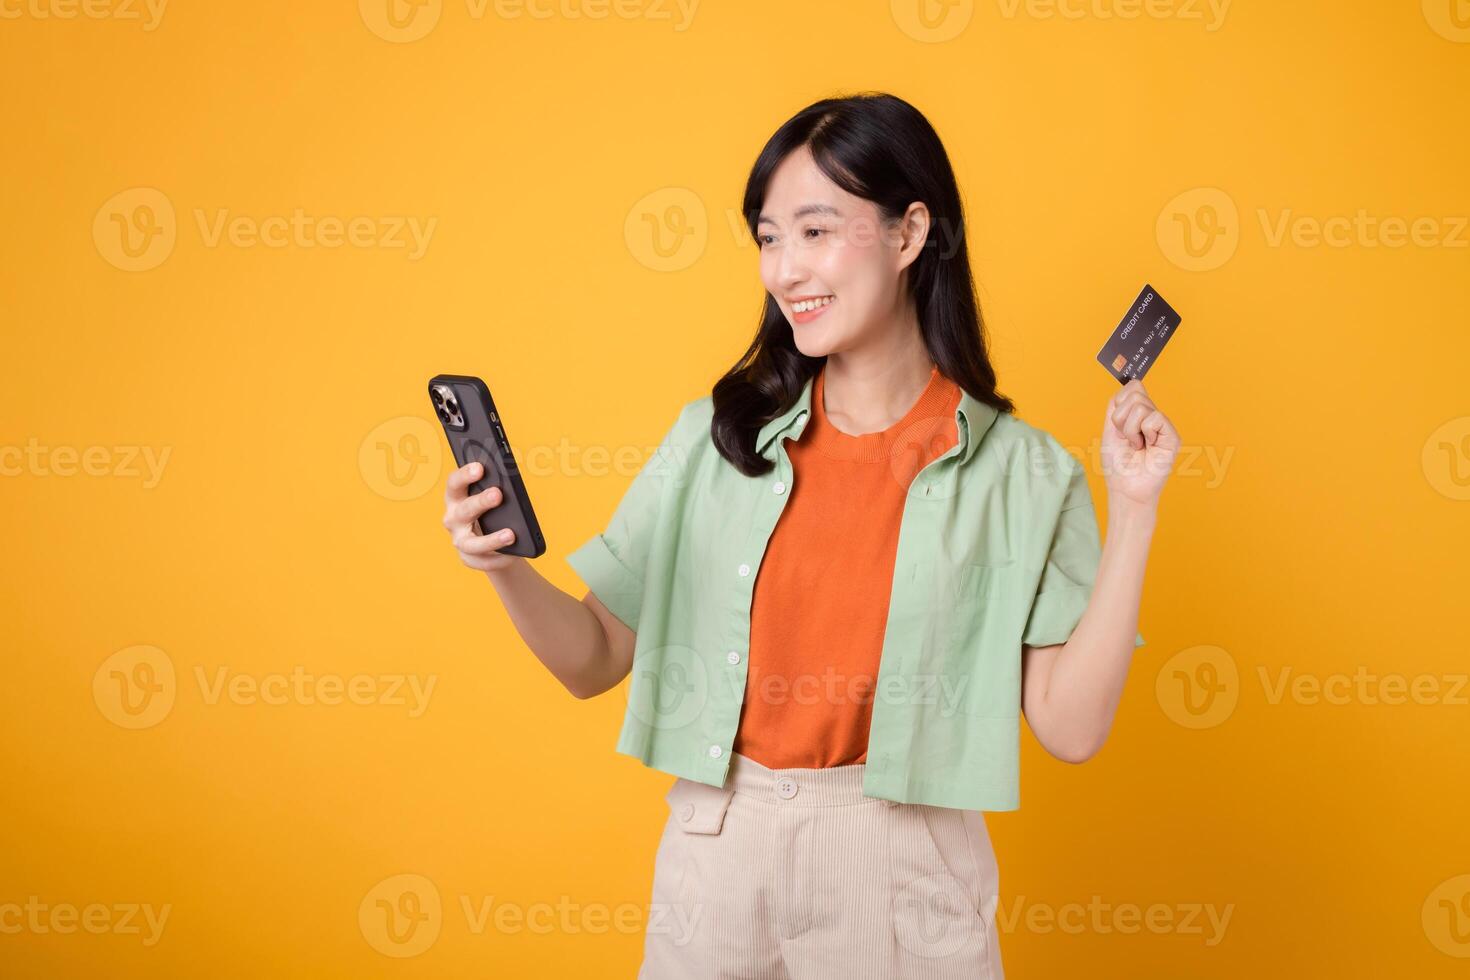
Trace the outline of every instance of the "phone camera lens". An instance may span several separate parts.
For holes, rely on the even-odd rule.
[[[450,421],[450,415],[441,407],[437,407],[436,410],[441,421],[448,422]]]

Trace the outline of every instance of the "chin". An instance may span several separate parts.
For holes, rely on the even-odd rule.
[[[810,358],[823,357],[832,353],[839,348],[821,338],[806,339],[802,337],[799,329],[794,332],[795,347],[805,356]]]
[[[841,337],[823,323],[814,323],[805,325],[791,324],[795,346],[805,357],[823,357],[844,349],[846,345],[841,342]]]

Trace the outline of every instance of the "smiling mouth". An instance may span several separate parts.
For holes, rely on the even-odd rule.
[[[825,296],[809,300],[803,300],[792,305],[792,319],[795,324],[805,324],[823,315],[836,299],[832,296]]]

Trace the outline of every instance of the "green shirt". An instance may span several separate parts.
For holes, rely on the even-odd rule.
[[[1022,647],[1066,642],[1087,606],[1101,551],[1098,526],[1083,467],[1052,436],[963,392],[956,413],[958,443],[915,474],[908,489],[899,532],[888,616],[875,688],[863,790],[870,797],[967,809],[1010,810],[1018,808]],[[753,589],[767,543],[789,498],[794,473],[783,442],[798,439],[809,416],[812,382],[809,378],[797,402],[760,429],[755,449],[776,465],[765,477],[746,477],[720,456],[711,439],[712,397],[689,402],[628,488],[605,529],[568,554],[567,561],[606,607],[637,634],[627,708],[616,749],[664,772],[716,786],[723,786],[745,696]]]

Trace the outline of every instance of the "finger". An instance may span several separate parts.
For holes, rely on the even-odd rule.
[[[492,486],[474,495],[466,497],[452,507],[456,524],[468,523],[502,502],[500,487]]]
[[[1142,433],[1142,422],[1154,409],[1150,406],[1135,404],[1130,409],[1121,430],[1133,448],[1140,449],[1146,445],[1145,439]]]
[[[1125,387],[1110,399],[1109,408],[1114,413],[1124,406],[1140,399],[1148,400],[1148,394],[1137,388]]]
[[[1156,409],[1142,421],[1141,430],[1146,440],[1148,445],[1158,445],[1169,446],[1178,444],[1178,436],[1172,424],[1162,412]]]
[[[1140,379],[1134,378],[1121,386],[1111,399],[1115,404],[1122,401],[1132,394],[1141,392],[1147,394]]]
[[[1154,410],[1141,420],[1140,427],[1140,433],[1144,438],[1146,445],[1156,445],[1159,437],[1162,432],[1166,422],[1161,412]]]
[[[1138,393],[1134,393],[1129,397],[1121,401],[1112,411],[1111,416],[1115,424],[1121,429],[1125,421],[1134,408],[1139,405],[1146,405],[1149,410],[1153,410],[1155,406],[1146,396]]]
[[[1138,431],[1135,423],[1154,410],[1154,406],[1133,401],[1107,417],[1113,426],[1113,430],[1126,439]],[[1128,428],[1130,418],[1135,424],[1132,429]]]
[[[500,549],[510,545],[514,540],[514,532],[509,529],[503,529],[487,535],[466,535],[456,539],[455,546],[464,555],[478,556],[482,557],[496,553]]]
[[[461,499],[465,496],[465,489],[480,476],[483,469],[481,462],[475,461],[458,468],[449,475],[446,484],[446,502],[451,502]]]

